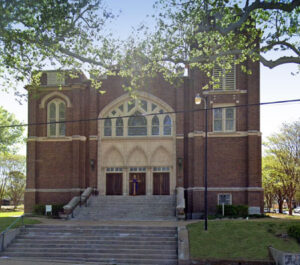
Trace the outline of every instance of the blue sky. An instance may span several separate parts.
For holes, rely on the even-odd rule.
[[[271,70],[261,65],[260,83],[261,85],[261,102],[294,99],[300,99],[300,75],[293,76],[290,72],[296,72],[298,69],[295,64],[290,64],[288,65],[284,65]],[[117,21],[113,22],[110,26],[121,38],[125,38],[131,31],[133,27],[137,27],[142,22],[148,22],[148,26],[152,26],[154,22],[148,19],[146,14],[153,14],[152,6],[155,0],[107,0],[107,6],[109,7],[115,12],[121,11],[120,15]],[[291,122],[300,118],[300,103],[291,103],[289,104],[285,104],[262,106],[261,109],[261,130],[263,134],[263,139],[272,133],[277,131],[283,122]],[[9,111],[15,114],[18,119],[27,123],[27,104],[20,105],[15,101],[12,93],[8,94],[4,92],[0,92],[0,104]],[[22,87],[18,89],[22,91]],[[25,152],[23,148],[22,153]]]

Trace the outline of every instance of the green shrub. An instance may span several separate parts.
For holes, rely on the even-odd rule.
[[[53,205],[52,206],[52,215],[56,217],[60,216],[59,215],[59,212],[62,212],[63,210],[63,206],[66,204],[55,204]]]
[[[62,212],[63,210],[63,208],[64,204],[53,204],[52,207],[52,215],[53,217],[57,217],[59,216],[59,212]],[[46,209],[45,205],[42,205],[38,204],[34,206],[34,208],[33,212],[38,215],[45,215],[45,207]]]
[[[246,205],[224,205],[224,215],[228,217],[234,217],[232,218],[243,217],[247,217],[248,215],[248,206]],[[217,208],[217,213],[218,215],[222,215],[222,205],[218,205]]]
[[[297,239],[298,242],[300,242],[300,225],[293,225],[287,228],[289,229],[287,231],[289,236],[294,238]]]
[[[33,212],[38,215],[44,215],[45,213],[45,205],[36,204],[38,205],[34,205],[34,207]]]
[[[251,214],[253,215],[248,215],[249,218],[272,218],[270,216],[263,214]]]

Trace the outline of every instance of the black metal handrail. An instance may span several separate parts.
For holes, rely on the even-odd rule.
[[[1,247],[0,251],[1,250],[2,252],[4,249],[4,245],[5,235],[15,224],[19,222],[20,218],[22,223],[21,227],[24,227],[24,215],[22,215],[20,216],[13,221],[2,233],[1,231],[0,238],[2,238]]]

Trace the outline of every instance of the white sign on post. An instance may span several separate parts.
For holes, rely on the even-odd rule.
[[[47,205],[45,206],[46,216],[48,212],[49,213],[52,215],[52,205]]]

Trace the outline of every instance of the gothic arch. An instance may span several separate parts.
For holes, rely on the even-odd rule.
[[[103,166],[107,167],[114,166],[123,166],[124,164],[124,158],[122,154],[118,148],[114,146],[112,146],[104,153],[103,154]]]
[[[128,156],[127,162],[128,166],[144,166],[148,165],[148,159],[146,154],[144,150],[138,146],[135,147],[129,151]]]
[[[165,102],[159,98],[149,93],[144,92],[140,91],[137,91],[137,98],[142,99],[148,100],[158,104],[161,108],[164,108],[166,112],[174,112],[174,109],[169,105]],[[130,93],[126,93],[119,97],[114,100],[104,107],[101,111],[98,117],[101,118],[106,117],[110,110],[115,107],[119,104],[128,100],[130,100],[132,99],[129,94]]]
[[[152,153],[151,158],[151,165],[157,165],[155,166],[164,165],[171,165],[172,163],[172,156],[168,150],[163,146],[160,146],[155,149],[156,150]]]
[[[55,91],[51,93],[46,95],[43,97],[39,106],[40,109],[41,107],[41,109],[45,107],[45,103],[51,98],[54,97],[58,97],[62,99],[66,102],[66,106],[69,108],[73,107],[72,106],[71,102],[69,98],[69,97],[62,93],[57,91]]]

